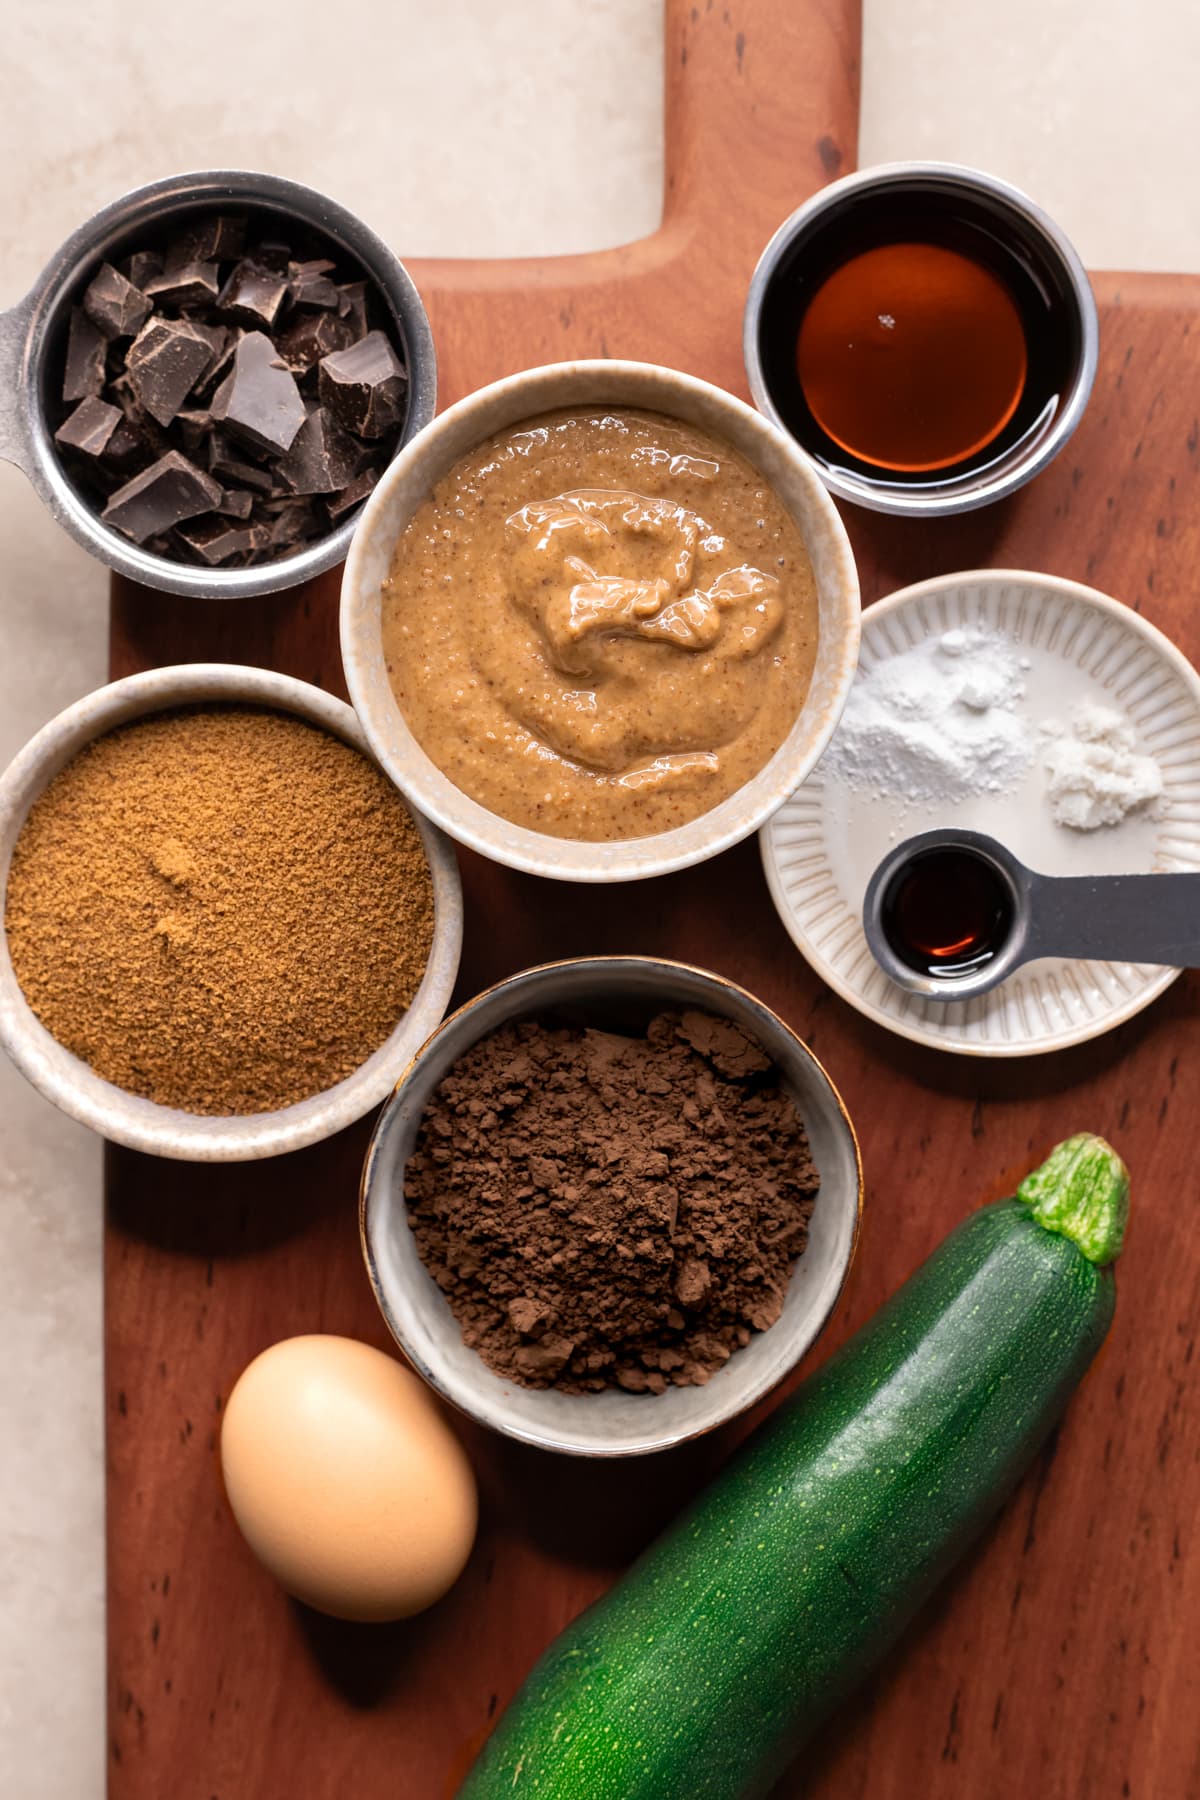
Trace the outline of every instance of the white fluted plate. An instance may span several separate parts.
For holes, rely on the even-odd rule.
[[[978,830],[1004,841],[1027,865],[1050,874],[1098,874],[1200,869],[1200,675],[1164,635],[1123,604],[1083,585],[1044,575],[1002,569],[939,577],[901,590],[872,606],[864,615],[860,667],[865,670],[951,628],[976,627],[1003,635],[1026,662],[1024,708],[1032,734],[1044,718],[1066,719],[1082,699],[1100,700],[1123,711],[1137,728],[1140,749],[1154,756],[1163,770],[1165,794],[1152,815],[1130,815],[1119,825],[1081,834],[1053,823],[1045,798],[1043,769],[1037,755],[1017,791],[937,807],[907,803],[901,794],[860,792],[818,765],[813,774],[760,831],[762,855],[772,898],[791,937],[821,978],[859,1011],[903,1037],[951,1051],[980,1056],[1015,1056],[1061,1049],[1105,1032],[1138,1012],[1164,991],[1180,971],[1156,966],[1045,959],[1027,965],[989,994],[946,1004],[910,995],[888,980],[871,956],[861,926],[861,905],[869,877],[887,850],[909,835],[944,823]]]

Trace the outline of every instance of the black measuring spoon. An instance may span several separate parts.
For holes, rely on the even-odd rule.
[[[1049,877],[1027,868],[1000,842],[975,831],[946,827],[913,836],[888,853],[871,876],[863,903],[863,925],[869,948],[885,974],[907,991],[945,1002],[989,992],[1029,960],[1050,957],[1200,967],[1200,872],[1064,877]]]

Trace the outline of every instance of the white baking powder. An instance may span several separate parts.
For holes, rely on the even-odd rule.
[[[1024,776],[1033,755],[1030,728],[1020,715],[1024,693],[1023,664],[1008,641],[981,629],[955,629],[877,664],[857,679],[821,767],[853,787],[896,800],[920,803],[941,802],[1012,791]]]
[[[1041,726],[1046,738],[1043,751],[1047,796],[1055,822],[1082,832],[1119,824],[1128,813],[1147,806],[1161,797],[1164,783],[1161,770],[1154,758],[1138,752],[1136,732],[1126,716],[1114,708],[1092,701],[1084,701],[1074,710],[1069,727],[1051,719]]]

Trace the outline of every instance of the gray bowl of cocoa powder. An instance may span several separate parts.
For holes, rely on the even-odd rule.
[[[451,1404],[484,1425],[539,1448],[586,1456],[627,1456],[666,1449],[721,1425],[751,1407],[791,1372],[825,1326],[839,1298],[854,1253],[861,1207],[861,1165],[854,1130],[838,1093],[813,1055],[788,1027],[754,996],[713,973],[653,958],[597,956],[526,970],[472,1000],[439,1027],[410,1064],[377,1123],[363,1173],[359,1218],[367,1271],[388,1328],[414,1367]],[[668,1181],[681,1194],[690,1172],[706,1188],[702,1205],[711,1242],[728,1246],[725,1279],[759,1284],[734,1298],[752,1327],[663,1333],[664,1350],[614,1371],[610,1361],[589,1388],[590,1370],[604,1364],[603,1341],[588,1336],[586,1319],[536,1319],[537,1260],[553,1252],[536,1220],[547,1202],[535,1179],[514,1188],[498,1139],[494,1162],[487,1151],[503,1069],[472,1089],[487,1040],[511,1047],[526,1025],[591,1034],[592,1064],[611,1034],[637,1039],[665,1015],[691,1022],[666,1037],[695,1039],[697,1023],[717,1066],[716,1099],[728,1114],[733,1088],[722,1086],[720,1071],[746,1042],[750,1117],[740,1146],[735,1129],[712,1138],[712,1158],[680,1162]],[[485,1259],[500,1263],[506,1315],[520,1327],[515,1354],[504,1353],[505,1327],[488,1333],[485,1307],[469,1305],[461,1244],[474,1233]],[[439,1208],[471,1209],[473,1188],[488,1188],[492,1174],[508,1187],[505,1210],[459,1234],[453,1267],[439,1266]],[[638,1193],[637,1171],[653,1154],[645,1112],[613,1131],[610,1167],[625,1193]],[[709,1268],[693,1236],[670,1276],[681,1315],[703,1322]],[[652,1210],[620,1247],[596,1234],[597,1261],[620,1269],[620,1257],[651,1257]],[[798,1154],[790,1169],[771,1141],[786,1126],[785,1113],[802,1120]],[[675,1043],[656,1078],[679,1079],[689,1047]],[[584,1087],[579,1085],[580,1135],[596,1139]],[[512,1270],[530,1261],[529,1297],[513,1293]],[[803,1204],[799,1235],[784,1206],[790,1184]],[[820,1185],[805,1201],[805,1136]],[[526,1104],[520,1116],[535,1131],[540,1108]],[[730,1022],[729,1046],[715,1045],[723,1030],[705,1020]],[[562,1193],[563,1169],[540,1171]],[[679,1090],[678,1108],[694,1106],[693,1093]],[[665,1118],[674,1107],[674,1091],[660,1100]],[[595,1180],[607,1189],[603,1153]],[[739,1242],[754,1229],[754,1249]]]

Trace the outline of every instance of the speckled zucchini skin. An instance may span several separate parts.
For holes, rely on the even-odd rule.
[[[574,1623],[543,1657],[502,1719],[460,1794],[466,1800],[747,1800],[765,1794],[804,1737],[890,1646],[926,1597],[1014,1486],[1098,1349],[1115,1307],[1112,1268],[1095,1266],[1071,1238],[1038,1222],[1027,1205],[1013,1199],[979,1210],[953,1233],[886,1306],[751,1439],[694,1506],[648,1550],[623,1581]]]

